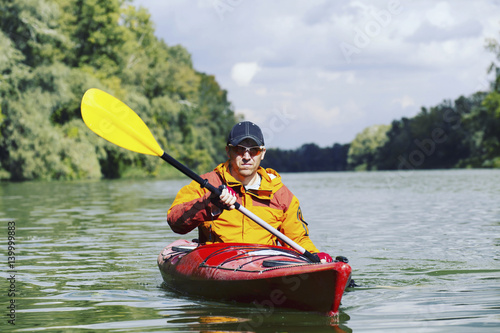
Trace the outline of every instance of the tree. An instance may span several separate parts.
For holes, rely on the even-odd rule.
[[[374,125],[365,129],[355,137],[355,138],[351,143],[348,153],[347,161],[350,169],[359,170],[375,170],[376,168],[375,160],[379,148],[383,146],[388,140],[387,133],[390,128],[390,125]]]
[[[468,134],[466,138],[463,143],[469,147],[470,153],[467,157],[461,160],[458,166],[463,167],[500,167],[500,93],[494,91],[488,94],[482,93],[477,93],[475,102],[471,112],[464,117],[464,127]]]
[[[24,55],[22,62],[28,66],[33,67],[50,64],[60,60],[68,53],[70,45],[68,37],[58,29],[58,20],[60,13],[58,5],[52,1],[48,0],[20,0],[16,1],[0,0],[0,30],[3,31],[14,45],[14,47]]]
[[[122,0],[74,0],[67,2],[65,8],[70,15],[65,16],[67,21],[64,26],[74,44],[73,52],[67,57],[66,61],[75,67],[80,67],[87,65],[97,69],[103,75],[116,75],[123,66],[124,60],[121,50],[126,41],[125,38],[125,27],[119,24],[121,10]]]
[[[140,115],[163,146],[172,149],[172,155],[202,171],[213,168],[222,156],[225,135],[236,119],[225,91],[220,88],[214,77],[194,71],[189,52],[182,46],[170,46],[155,37],[153,24],[146,10],[128,5],[126,0],[41,0],[22,0],[16,1],[0,0],[0,45],[2,52],[0,59],[0,178],[13,180],[46,179],[116,178],[128,174],[157,175],[161,166],[159,159],[129,152],[96,137],[82,122],[80,110],[81,97],[88,88],[100,88],[121,99]]]
[[[280,172],[306,172],[329,171],[345,171],[347,167],[347,153],[349,149],[349,144],[335,144],[331,147],[322,148],[313,143],[305,144],[295,150],[268,149],[265,158],[262,163],[263,167],[276,169]]]

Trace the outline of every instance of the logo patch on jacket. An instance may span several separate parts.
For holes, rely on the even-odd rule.
[[[302,211],[300,207],[299,208],[297,211],[297,219],[301,221],[301,222],[306,224],[307,225],[308,225],[306,221],[304,220]]]
[[[308,227],[307,229],[308,223],[304,220],[301,208],[299,207],[297,211],[297,219],[302,222],[302,225],[305,231],[305,236],[308,236]]]

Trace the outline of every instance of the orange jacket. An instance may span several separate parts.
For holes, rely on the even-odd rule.
[[[179,191],[172,205],[168,211],[167,220],[172,230],[177,233],[186,234],[198,226],[200,242],[206,243],[221,242],[255,243],[273,245],[282,245],[276,237],[237,210],[221,210],[210,202],[210,192],[193,181]],[[291,192],[281,181],[281,177],[276,171],[260,167],[258,173],[261,177],[261,184],[258,190],[247,189],[228,172],[228,161],[216,167],[213,171],[201,176],[204,179],[208,179],[209,183],[216,187],[222,184],[232,187],[237,195],[237,202],[277,229],[311,253],[319,252],[308,236],[308,229],[307,224],[303,219],[298,199]]]

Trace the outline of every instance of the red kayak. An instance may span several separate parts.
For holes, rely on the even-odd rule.
[[[184,294],[193,295],[214,299],[253,303],[269,308],[284,307],[324,313],[330,316],[337,315],[343,293],[350,280],[351,268],[348,264],[340,261],[329,263],[313,263],[293,249],[283,247],[254,244],[228,243],[221,243],[202,245],[184,240],[178,240],[164,248],[158,258],[158,263],[163,279],[168,287]]]

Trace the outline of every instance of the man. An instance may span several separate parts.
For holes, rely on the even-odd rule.
[[[303,219],[298,200],[282,182],[281,177],[275,170],[261,168],[260,164],[266,153],[262,131],[257,125],[251,122],[245,121],[235,125],[229,134],[226,149],[228,160],[216,167],[213,171],[201,176],[214,186],[222,189],[222,194],[218,198],[194,181],[180,190],[168,212],[167,220],[172,230],[177,233],[184,234],[198,227],[200,243],[229,242],[266,244],[271,245],[282,245],[276,237],[240,212],[233,208],[236,201],[310,252],[316,254],[322,262],[331,262],[332,258],[327,253],[320,253],[309,238],[307,224]]]

